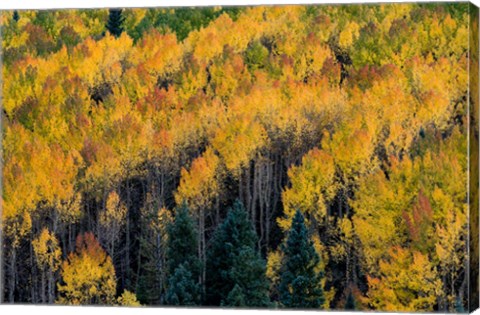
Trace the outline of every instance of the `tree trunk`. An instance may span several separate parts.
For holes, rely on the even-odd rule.
[[[126,182],[127,198],[127,203],[126,224],[126,232],[125,253],[125,287],[130,290],[131,289],[130,284],[131,286],[130,271],[130,248],[131,246],[130,241],[131,243],[130,236],[130,215],[129,215],[131,204],[130,197],[131,199],[130,192],[130,187],[128,178]]]
[[[10,271],[9,288],[9,294],[8,299],[9,303],[14,303],[14,294],[16,287],[16,280],[17,282],[16,275],[16,249],[12,248],[11,260]]]
[[[55,281],[53,272],[49,267],[48,278],[48,302],[49,304],[53,304],[55,301],[55,296],[54,287]]]
[[[46,269],[42,268],[41,277],[41,303],[45,303],[47,302],[46,295],[46,283],[45,270]]]
[[[202,263],[201,281],[202,291],[203,295],[205,295],[205,291],[206,269],[206,250],[205,229],[205,211],[202,207],[200,214],[200,229],[201,233],[200,238],[200,260]]]

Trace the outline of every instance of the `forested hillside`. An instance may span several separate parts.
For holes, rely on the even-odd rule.
[[[448,4],[418,4],[286,6],[28,11],[1,12],[3,85],[2,296],[5,303],[30,303],[207,306],[463,312],[468,305],[467,183],[469,3]]]

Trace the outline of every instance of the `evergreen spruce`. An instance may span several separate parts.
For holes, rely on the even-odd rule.
[[[124,30],[123,25],[124,19],[125,19],[122,14],[122,9],[109,9],[109,17],[106,26],[107,30],[114,36],[119,37]]]
[[[455,309],[455,312],[458,313],[466,313],[465,309],[463,305],[462,300],[460,297],[457,297],[455,301],[455,306],[454,304]]]
[[[165,300],[168,305],[174,305],[185,306],[198,305],[200,300],[200,286],[198,282],[198,278],[195,278],[189,270],[182,264],[175,269],[173,274],[169,277],[168,284],[168,288],[165,295]]]
[[[196,227],[189,213],[188,208],[184,205],[178,209],[174,221],[168,228],[168,236],[169,238],[167,251],[169,280],[167,291],[165,297],[167,304],[174,305],[198,305],[201,301],[200,286],[198,282],[201,268],[200,262],[196,254],[197,238]]]
[[[349,292],[349,295],[348,293],[345,305],[345,310],[354,310],[356,309],[354,296],[353,296],[352,292]]]
[[[325,300],[321,281],[323,274],[315,271],[316,266],[319,264],[320,259],[314,248],[313,243],[309,238],[307,229],[304,223],[304,217],[298,210],[293,219],[291,228],[286,243],[283,247],[284,257],[282,264],[279,289],[280,303],[287,308],[318,308],[322,307]]]
[[[19,22],[18,21],[20,18],[19,14],[17,10],[14,10],[13,15],[13,17],[12,17],[15,22]]]
[[[211,305],[234,306],[265,307],[269,305],[268,290],[269,286],[265,274],[266,269],[264,260],[262,260],[256,248],[257,236],[246,212],[242,204],[238,200],[229,212],[225,220],[214,233],[212,244],[207,255],[207,302]]]
[[[229,293],[227,297],[226,301],[222,302],[222,306],[235,307],[243,307],[246,305],[245,300],[245,296],[242,289],[241,288],[237,283],[232,290]]]

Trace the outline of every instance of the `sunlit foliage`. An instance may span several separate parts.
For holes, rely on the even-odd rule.
[[[5,301],[26,303],[105,304],[134,306],[170,304],[241,306],[294,306],[401,311],[456,311],[467,305],[468,255],[466,250],[469,210],[467,191],[470,57],[468,3],[422,4],[388,4],[126,9],[1,11],[3,72],[2,89],[3,166],[2,221]],[[212,274],[207,273],[207,258],[214,253],[225,253],[225,244],[211,244],[232,220],[233,205],[244,208],[243,229],[255,236],[241,248],[232,248],[220,279],[229,280],[225,290],[212,290]],[[295,266],[285,267],[295,249],[284,248],[292,234],[292,218],[304,217],[303,239],[312,262],[308,272],[319,276],[309,286],[318,294],[308,299],[298,292],[296,302],[287,294],[299,273]],[[180,242],[186,244],[189,252],[177,257],[171,246]],[[181,238],[171,234],[184,226],[188,233]],[[223,235],[224,239],[237,239],[237,235]]]

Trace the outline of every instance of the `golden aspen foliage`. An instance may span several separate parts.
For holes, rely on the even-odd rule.
[[[355,117],[355,121],[342,124],[334,134],[325,133],[322,142],[322,148],[334,158],[334,163],[340,168],[346,184],[354,180],[356,176],[360,176],[370,172],[376,168],[377,162],[373,156],[375,145],[373,134],[367,128],[362,126],[361,118]],[[361,128],[356,129],[357,125]]]
[[[362,244],[365,265],[372,275],[376,274],[377,263],[381,258],[386,258],[388,248],[392,246],[399,246],[406,243],[405,237],[412,239],[412,235],[408,236],[408,229],[410,214],[405,221],[404,211],[415,208],[414,203],[418,201],[419,189],[423,189],[423,195],[429,202],[424,201],[424,207],[431,207],[428,216],[432,219],[427,223],[426,230],[434,222],[440,226],[444,225],[447,213],[453,211],[460,214],[464,213],[466,192],[464,188],[466,184],[466,151],[462,140],[465,136],[455,130],[449,140],[435,148],[436,152],[426,151],[423,157],[418,157],[412,160],[405,158],[401,161],[392,158],[388,180],[383,172],[379,171],[360,180],[357,197],[350,202],[355,211],[353,219],[357,234]],[[432,238],[427,236],[427,241],[419,242],[423,246],[435,247]],[[422,216],[421,211],[416,211],[419,220]],[[417,221],[412,227],[418,225]]]
[[[77,223],[81,219],[83,215],[82,206],[82,198],[81,194],[77,192],[69,199],[65,200],[56,200],[54,204],[55,211],[58,213],[60,221],[64,224],[70,224]]]
[[[467,236],[465,235],[467,230],[467,222],[465,214],[450,210],[447,214],[445,225],[437,224],[435,230],[435,239],[437,239],[435,247],[435,252],[440,268],[439,275],[453,283],[458,279],[461,268],[466,262],[468,255],[465,251],[464,246],[464,240]],[[448,305],[449,311],[454,311],[456,301],[458,294],[447,285],[443,284],[444,291]]]
[[[45,227],[38,236],[38,237],[33,240],[32,243],[38,266],[43,270],[47,268],[55,272],[60,266],[62,253],[57,240],[56,236]]]
[[[291,221],[297,210],[301,211],[309,221],[318,222],[322,222],[323,218],[327,215],[326,205],[332,200],[336,193],[335,172],[334,158],[329,154],[318,149],[313,149],[306,154],[302,159],[302,164],[299,166],[293,166],[288,173],[291,183],[291,188],[285,190],[282,195],[285,216],[278,220],[280,227],[286,231],[290,229]]]
[[[138,307],[142,306],[138,300],[135,294],[127,290],[125,290],[120,297],[117,298],[117,301],[118,305],[123,306],[134,307]]]
[[[379,270],[380,278],[368,278],[369,288],[368,296],[371,305],[375,308],[382,309],[388,311],[404,311],[408,310],[417,311],[433,311],[433,308],[436,303],[436,297],[442,295],[441,281],[437,271],[427,256],[420,253],[399,247],[394,247],[389,250],[390,259],[380,261],[379,266]]]
[[[219,193],[218,173],[220,160],[211,148],[207,148],[203,155],[193,161],[189,170],[183,168],[181,172],[181,179],[175,197],[177,204],[181,204],[186,203],[192,211],[210,207]]]
[[[122,34],[115,38],[106,30],[109,9],[1,11],[3,74],[2,89],[3,119],[3,156],[2,229],[5,247],[5,301],[26,303],[101,304],[137,306],[163,303],[168,286],[167,226],[173,219],[171,210],[185,203],[197,219],[198,257],[205,264],[211,237],[236,197],[242,202],[259,237],[256,248],[266,259],[266,276],[271,280],[270,295],[275,305],[283,257],[280,244],[290,230],[290,220],[297,209],[305,216],[317,255],[322,258],[315,272],[323,272],[324,308],[344,308],[349,295],[355,308],[391,311],[453,311],[466,301],[468,202],[467,196],[469,103],[476,90],[468,91],[474,54],[470,52],[471,23],[468,4],[407,4],[332,5],[301,5],[210,8],[122,9]],[[192,282],[208,292],[204,265],[200,277]],[[77,247],[60,266],[61,251],[72,251],[77,235]]]
[[[2,219],[3,230],[2,230],[4,238],[9,241],[13,249],[14,250],[18,249],[22,240],[29,235],[30,235],[32,226],[32,219],[29,213],[25,210],[14,213],[14,215]],[[1,209],[4,210],[5,206]]]
[[[237,111],[232,110],[228,113],[226,118],[229,123],[222,128],[218,130],[212,141],[212,145],[222,158],[227,169],[237,176],[239,175],[242,167],[246,166],[264,144],[266,140],[266,135],[264,127],[254,120],[251,112]],[[236,102],[235,107],[241,106],[241,102]]]
[[[119,238],[124,227],[127,214],[127,208],[123,202],[120,199],[119,195],[114,191],[109,193],[105,202],[105,208],[99,215],[99,239],[105,246],[110,257],[115,258],[115,245]]]
[[[269,279],[271,284],[271,288],[273,288],[277,287],[280,282],[280,273],[282,264],[283,256],[283,252],[280,250],[269,252],[267,256],[266,273],[267,278]]]
[[[348,49],[356,39],[359,35],[359,25],[355,22],[349,22],[341,32],[339,36],[339,43],[340,47],[344,49]]]
[[[76,242],[76,250],[68,255],[68,258],[63,263],[61,267],[61,272],[62,282],[58,284],[59,296],[57,302],[59,304],[78,305],[111,304],[115,301],[116,285],[116,277],[114,268],[111,259],[102,248],[92,233],[88,232],[78,236]]]

